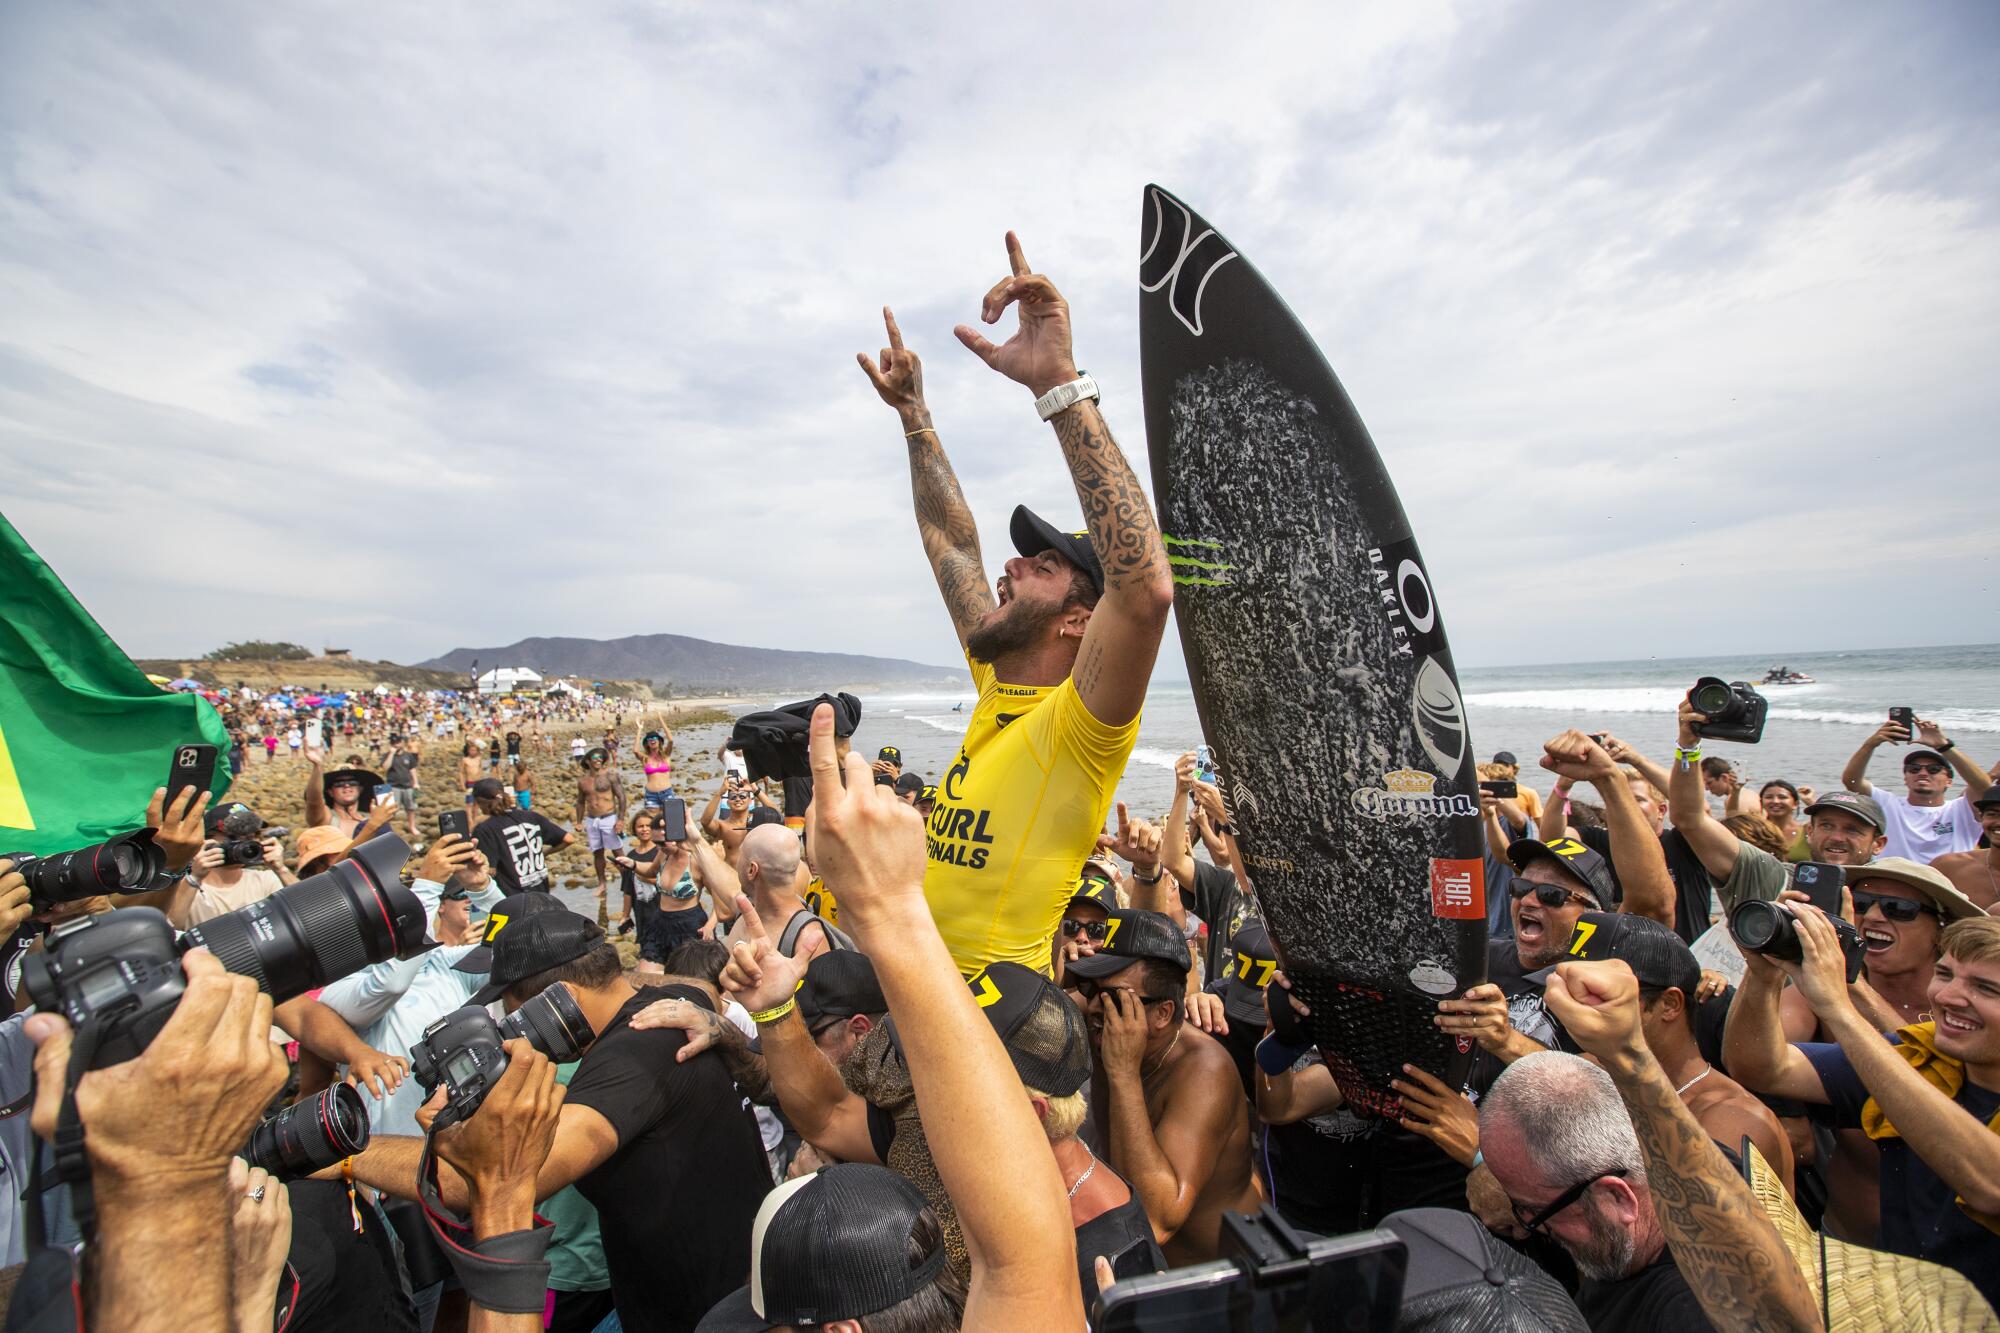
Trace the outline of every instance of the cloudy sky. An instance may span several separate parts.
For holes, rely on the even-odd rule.
[[[949,336],[1003,269],[1007,227],[1073,301],[1080,357],[1144,477],[1134,280],[1142,185],[1157,179],[1206,212],[1300,312],[1372,428],[1416,527],[1462,664],[1990,640],[2000,551],[1990,461],[2000,404],[2000,9],[1990,4],[1393,4],[996,6],[7,3],[0,21],[0,506],[133,655],[197,653],[229,638],[280,637],[402,660],[533,636],[677,632],[733,642],[954,660],[955,648],[915,538],[900,431],[853,365],[891,303],[925,364],[935,414],[996,559],[1017,500],[1070,523],[1078,512],[1053,438],[1022,391],[979,364]]]

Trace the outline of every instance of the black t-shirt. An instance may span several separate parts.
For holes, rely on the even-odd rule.
[[[1227,945],[1241,925],[1257,919],[1257,910],[1253,901],[1243,893],[1233,872],[1196,858],[1194,890],[1180,890],[1183,907],[1197,916],[1209,927],[1203,982],[1212,982],[1225,973],[1233,958],[1233,952]]]
[[[1687,1282],[1673,1262],[1671,1251],[1665,1248],[1652,1264],[1629,1277],[1609,1283],[1585,1278],[1574,1301],[1595,1333],[1701,1333],[1714,1330]]]
[[[1156,1241],[1147,1215],[1135,1191],[1126,1202],[1075,1228],[1078,1271],[1087,1310],[1099,1295],[1095,1272],[1095,1259],[1100,1256],[1110,1260],[1119,1279],[1168,1269],[1163,1252]],[[1110,1166],[1100,1163],[1097,1170],[1110,1171]]]
[[[388,784],[398,788],[411,788],[414,784],[414,775],[421,757],[413,751],[397,751],[393,755],[386,769],[385,777]]]
[[[474,838],[490,866],[495,885],[508,894],[529,890],[546,890],[549,884],[544,848],[559,845],[568,834],[567,830],[538,811],[513,809],[489,817],[474,830]]]
[[[1705,867],[1678,829],[1668,829],[1658,836],[1676,894],[1674,929],[1689,944],[1708,929],[1712,881]],[[1602,828],[1579,829],[1579,840],[1604,857],[1622,901],[1623,891],[1612,857],[1610,832]]]
[[[1507,998],[1510,1024],[1517,1031],[1548,1048],[1575,1052],[1576,1048],[1554,1017],[1546,1011],[1542,986],[1527,981],[1515,942],[1511,939],[1489,941],[1488,982],[1498,986]],[[1506,1066],[1498,1058],[1481,1047],[1475,1055],[1467,1085],[1476,1100],[1488,1090]]]
[[[712,1009],[705,995],[691,986],[650,987],[628,1001],[585,1054],[569,1085],[567,1103],[589,1107],[605,1117],[618,1133],[619,1147],[607,1160],[575,1182],[579,1191],[599,1212],[604,1249],[620,1320],[631,1333],[665,1333],[693,1328],[707,1311],[749,1278],[751,1225],[771,1181],[759,1131],[718,1054],[708,1053],[683,1063],[676,1061],[686,1033],[676,1029],[634,1030],[629,1018],[658,998],[682,998]]]

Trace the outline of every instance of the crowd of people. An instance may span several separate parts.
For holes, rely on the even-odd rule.
[[[0,1051],[6,1239],[16,1310],[55,1291],[35,1256],[84,1239],[79,1282],[87,1327],[161,1329],[1070,1329],[1144,1306],[1144,1277],[1232,1257],[1247,1214],[1305,1238],[1388,1229],[1413,1254],[1394,1326],[1419,1327],[1440,1308],[1496,1326],[1643,1330],[1862,1327],[1871,1308],[1940,1326],[1993,1327],[2000,1268],[2000,792],[1986,769],[1929,720],[1884,723],[1825,792],[1780,779],[1751,794],[1704,744],[1692,703],[1660,760],[1579,718],[1526,769],[1504,752],[1480,768],[1489,936],[1487,981],[1436,1002],[1435,1024],[1476,1054],[1463,1081],[1406,1063],[1393,1117],[1351,1105],[1284,971],[1226,793],[1183,755],[1168,810],[1135,814],[1116,800],[1174,589],[1150,505],[1071,357],[1068,306],[1008,236],[1009,273],[984,297],[982,320],[1020,319],[1004,344],[961,326],[961,343],[1032,394],[1073,478],[1087,530],[1070,533],[1019,507],[995,583],[897,322],[861,370],[901,423],[920,536],[979,690],[960,752],[934,785],[891,748],[854,753],[852,708],[832,697],[769,715],[705,794],[676,769],[673,731],[634,714],[558,757],[529,720],[486,714],[462,744],[463,820],[420,829],[408,790],[425,745],[473,729],[465,704],[398,694],[322,718],[373,768],[313,762],[296,813],[164,792],[145,815],[168,872],[142,894],[49,903],[0,862],[0,923],[15,940]],[[173,1014],[135,1057],[103,1067],[78,1059],[64,1014],[29,1011],[20,966],[81,918],[145,904],[185,930],[264,901],[393,832],[414,845],[406,875],[432,946],[358,967],[282,1004],[197,947]],[[281,1180],[238,1156],[267,1114],[345,1081],[362,1095],[367,1145],[312,1173]],[[445,1021],[483,1007],[495,1015],[562,1014],[574,1049],[511,1036],[470,1113],[450,1099],[462,1076],[413,1056]],[[76,1154],[78,1124],[91,1191],[21,1200],[41,1138]],[[546,857],[576,843],[590,853],[600,920],[555,898]],[[238,696],[228,719],[254,750],[295,721]],[[1730,924],[1743,904],[1768,904],[1774,942],[1745,948]],[[289,868],[268,814],[298,819]],[[1884,746],[1901,759],[1891,787],[1868,776]]]

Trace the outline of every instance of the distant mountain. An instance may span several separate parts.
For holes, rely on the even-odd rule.
[[[420,665],[464,673],[477,661],[482,669],[497,666],[527,666],[547,676],[576,676],[594,679],[643,680],[681,692],[756,692],[791,689],[811,692],[860,685],[966,685],[967,673],[962,669],[928,665],[907,660],[834,653],[792,651],[722,644],[681,635],[657,634],[606,640],[571,638],[528,638],[503,647],[459,648]]]

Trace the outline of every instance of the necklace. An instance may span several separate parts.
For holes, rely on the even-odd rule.
[[[1091,1159],[1090,1164],[1078,1177],[1068,1190],[1067,1197],[1072,1199],[1087,1180],[1091,1178],[1099,1162],[1086,1144],[1082,1144]]]
[[[1164,1049],[1154,1065],[1152,1073],[1157,1073],[1164,1062],[1171,1054],[1177,1045],[1179,1037],[1184,1028],[1177,1028],[1173,1038],[1168,1047]],[[1150,1076],[1142,1067],[1141,1076],[1143,1081]]]
[[[1713,1072],[1713,1066],[1705,1063],[1703,1071],[1692,1078],[1676,1089],[1676,1096],[1683,1096],[1687,1090],[1699,1082]]]

